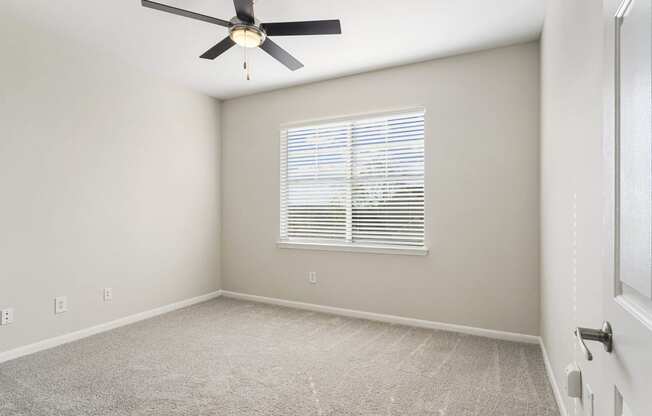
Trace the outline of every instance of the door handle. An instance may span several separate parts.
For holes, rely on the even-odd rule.
[[[584,341],[594,341],[601,342],[607,352],[611,353],[613,348],[613,334],[610,322],[604,321],[602,329],[594,329],[577,327],[574,332],[577,339],[588,361],[592,361],[593,355],[586,345]]]

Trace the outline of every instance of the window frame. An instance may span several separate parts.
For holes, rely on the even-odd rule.
[[[317,250],[381,254],[395,254],[417,256],[429,255],[427,227],[428,223],[427,210],[427,156],[426,148],[427,144],[426,119],[426,109],[422,106],[415,106],[406,108],[351,114],[343,116],[314,119],[297,122],[281,123],[279,130],[279,189],[278,238],[276,244],[279,249],[296,249]],[[423,210],[424,214],[423,233],[423,246],[410,246],[386,244],[349,243],[345,242],[324,241],[315,239],[308,239],[301,242],[301,239],[285,240],[281,238],[283,221],[281,217],[283,209],[283,201],[281,197],[284,172],[282,162],[283,154],[288,151],[283,148],[283,131],[290,129],[308,127],[324,124],[350,123],[370,119],[396,116],[420,112],[424,114],[424,133],[423,146],[424,168],[423,176],[424,196]],[[347,210],[351,209],[350,205]]]

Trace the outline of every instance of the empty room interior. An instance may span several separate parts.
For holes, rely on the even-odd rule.
[[[244,0],[3,0],[0,4],[0,416],[123,416],[164,415],[379,416],[652,416],[652,0],[358,0],[354,1]]]

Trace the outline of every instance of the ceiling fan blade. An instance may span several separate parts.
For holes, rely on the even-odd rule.
[[[341,26],[339,20],[320,20],[316,21],[288,22],[270,23],[266,23],[262,25],[268,36],[282,36],[305,35],[322,35],[341,34]]]
[[[299,61],[278,45],[271,40],[272,39],[267,38],[260,47],[262,49],[274,58],[283,64],[291,70],[294,71],[303,67],[304,65]]]
[[[253,0],[234,0],[234,5],[236,10],[236,14],[239,19],[246,22],[254,23],[254,17]]]
[[[220,19],[208,16],[182,9],[151,1],[147,0],[142,0],[142,6],[161,11],[206,22],[226,27],[230,26],[230,22]]]
[[[213,60],[236,44],[230,37],[226,37],[203,54],[200,57],[200,58]]]

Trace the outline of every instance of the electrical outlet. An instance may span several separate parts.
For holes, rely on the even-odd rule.
[[[8,308],[0,311],[0,325],[5,326],[3,325],[8,325],[14,322],[14,309],[12,308]]]
[[[315,272],[309,272],[308,275],[308,279],[309,283],[314,284],[318,283],[317,282],[317,273]]]
[[[112,288],[104,288],[103,293],[103,298],[105,302],[108,302],[112,300],[113,299],[113,295]]]
[[[60,314],[68,311],[67,297],[63,296],[61,296],[55,298],[55,314]]]

